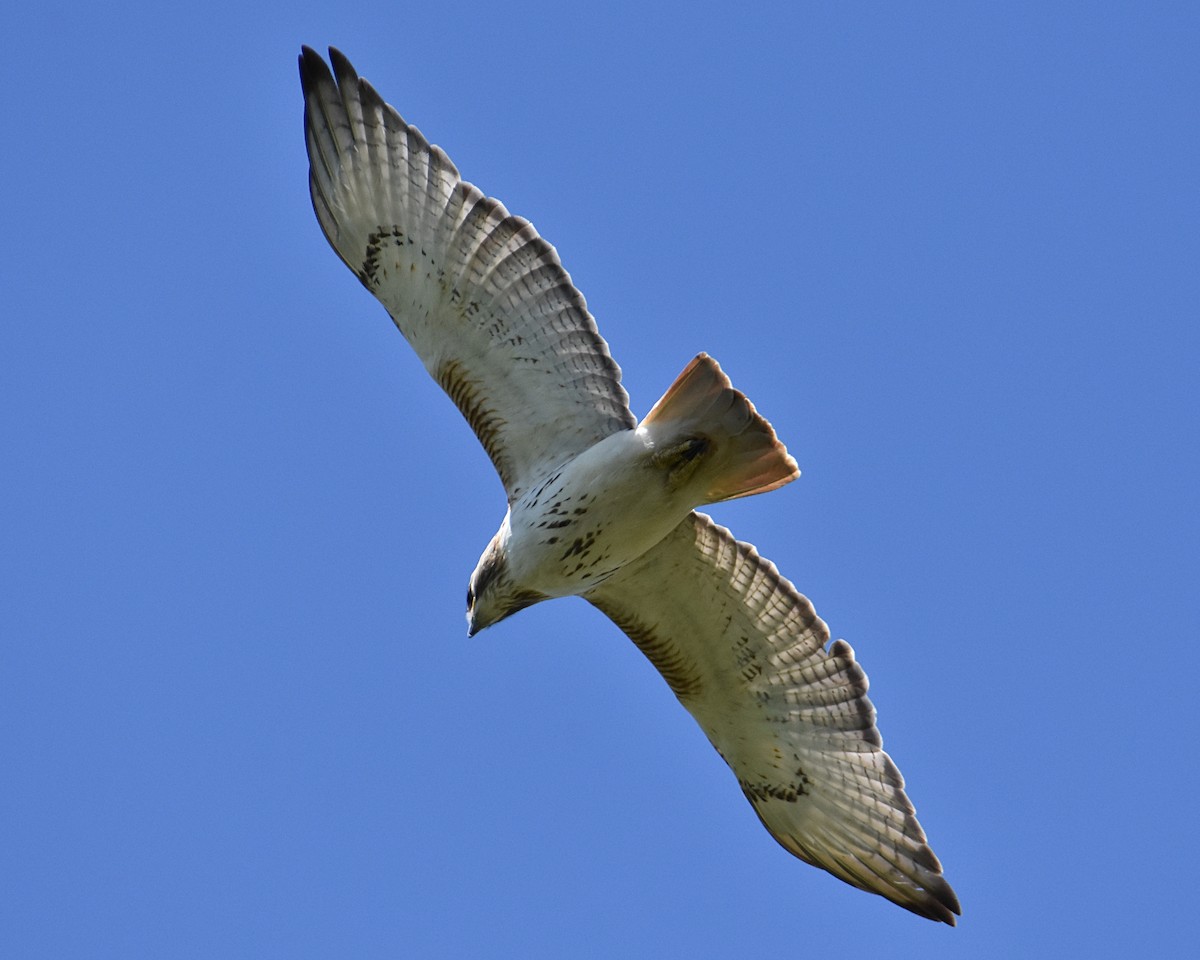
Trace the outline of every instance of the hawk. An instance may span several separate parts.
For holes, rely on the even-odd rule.
[[[300,57],[311,199],[322,230],[337,254],[379,301],[477,435],[503,481],[509,509],[469,580],[466,615],[470,635],[544,599],[578,594],[602,611],[641,649],[726,762],[767,831],[791,854],[924,917],[952,924],[961,910],[907,798],[901,773],[882,748],[865,675],[846,641],[834,641],[809,602],[771,563],[695,508],[779,488],[800,473],[770,425],[706,353],[695,357],[641,422],[632,415],[617,365],[555,250],[525,221],[460,177],[454,163],[378,95],[338,50],[330,49],[331,68],[307,46]]]

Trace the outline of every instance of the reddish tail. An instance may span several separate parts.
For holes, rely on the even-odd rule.
[[[732,385],[715,360],[702,352],[688,365],[639,425],[649,431],[654,439],[658,455],[671,477],[679,476],[678,482],[696,483],[701,503],[711,503],[771,491],[795,479],[801,472],[767,420],[757,413],[752,403]]]

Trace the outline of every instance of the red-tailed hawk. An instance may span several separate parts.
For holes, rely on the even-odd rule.
[[[462,179],[447,156],[398,115],[336,50],[330,50],[333,73],[317,53],[305,47],[300,59],[312,201],[322,229],[338,255],[376,297],[479,437],[507,489],[508,512],[470,579],[466,616],[472,634],[539,600],[582,595],[615,622],[646,655],[728,764],[765,827],[789,852],[864,890],[877,893],[922,916],[952,924],[961,910],[904,792],[903,778],[882,747],[864,675],[848,643],[834,641],[811,605],[771,563],[694,508],[709,503],[773,490],[800,473],[771,427],[706,354],[697,355],[640,424],[630,411],[618,368],[554,249],[530,225]]]

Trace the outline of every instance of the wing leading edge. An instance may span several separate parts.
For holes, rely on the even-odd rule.
[[[585,596],[629,635],[661,674],[728,764],[765,827],[786,850],[855,886],[880,895],[924,917],[953,925],[962,910],[917,820],[898,768],[882,749],[866,677],[848,644],[839,640],[826,649],[830,633],[807,599],[750,545],[740,542],[706,516],[695,512],[658,545]]]
[[[317,52],[305,47],[300,58],[312,202],[322,229],[339,256],[382,303],[432,375],[460,409],[492,459],[511,502],[538,477],[611,433],[636,426],[619,373],[585,303],[553,249],[530,224],[461,178],[451,160],[387,104],[338,51],[330,49],[333,73]]]

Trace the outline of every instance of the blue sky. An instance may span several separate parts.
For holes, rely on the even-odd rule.
[[[1198,259],[1198,8],[1191,3],[827,4],[493,4],[347,6],[219,1],[180,12],[149,4],[23,6],[8,13],[0,331],[0,954],[13,957],[714,957],[826,953],[905,957],[1172,956],[1188,950],[1195,906]],[[482,450],[376,304],[326,246],[308,204],[296,57],[301,43],[336,46],[471,179],[554,242],[606,335],[639,415],[698,350],[709,351],[773,422],[804,470],[798,483],[712,512],[781,566],[866,666],[884,737],[965,911],[958,930],[927,923],[790,858],[763,832],[724,765],[636,648],[583,601],[546,603],[468,641],[461,610],[467,577],[504,512],[503,494]]]

